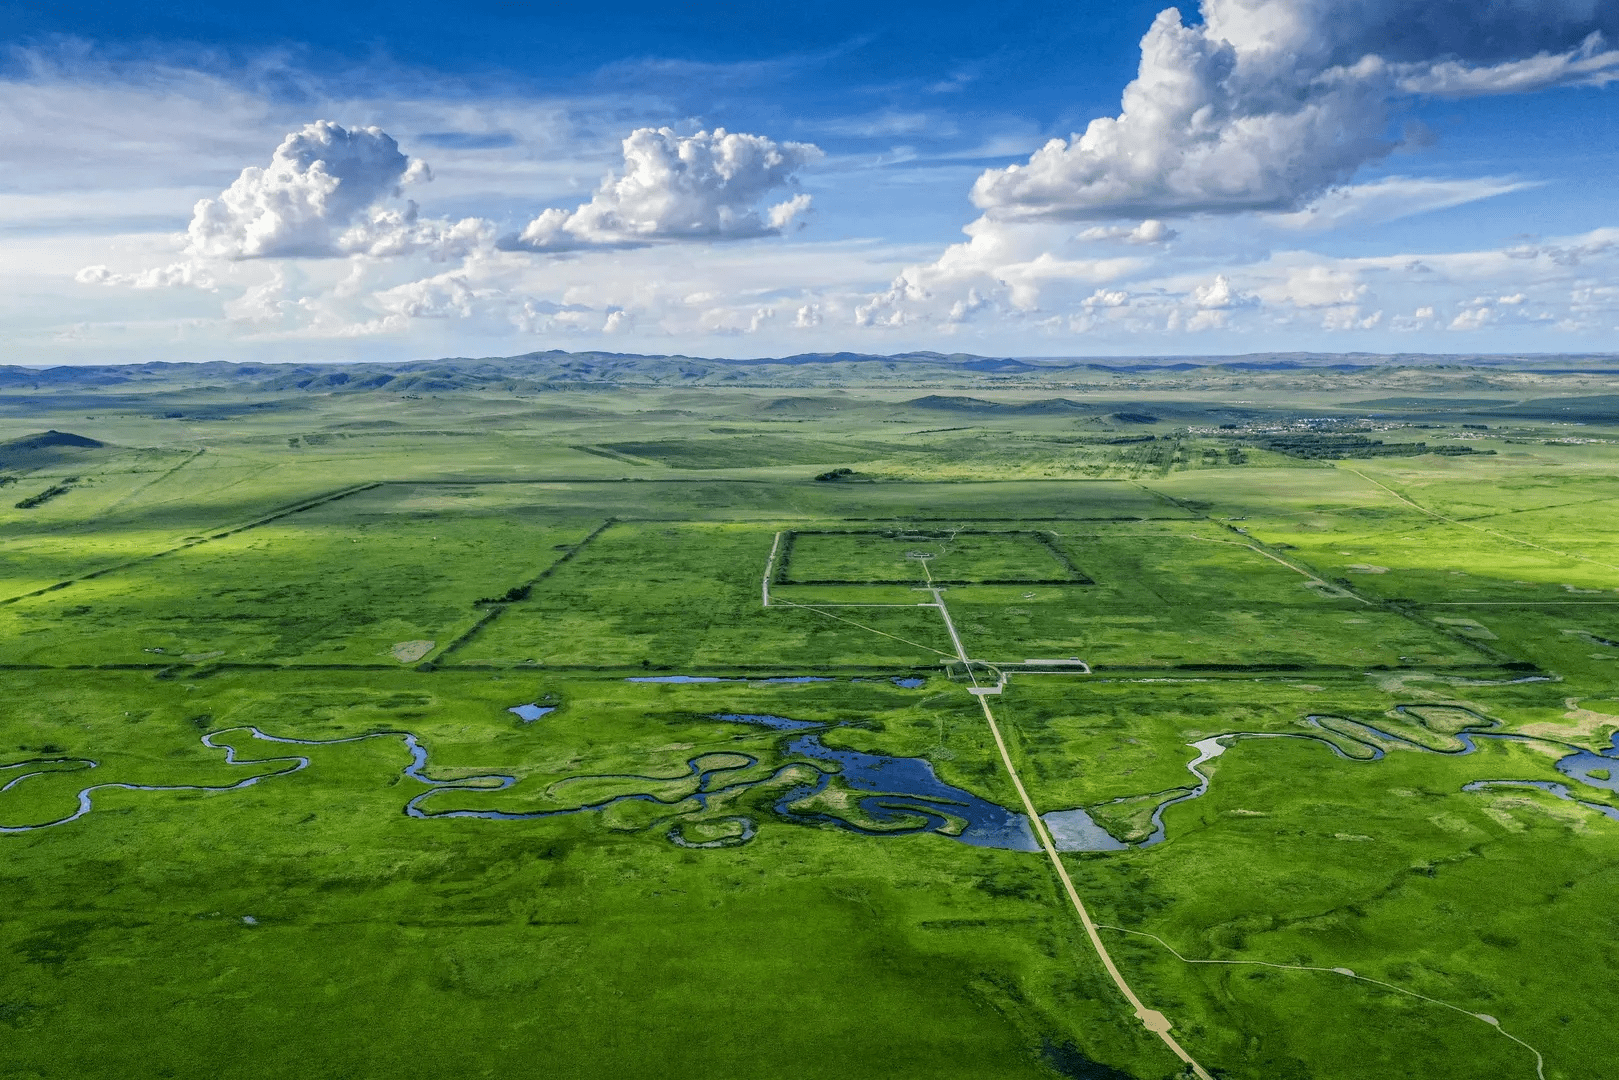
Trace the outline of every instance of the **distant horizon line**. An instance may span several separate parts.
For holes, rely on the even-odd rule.
[[[545,357],[586,357],[632,361],[684,360],[727,365],[772,365],[805,366],[818,363],[846,363],[910,361],[962,366],[988,364],[1018,365],[1030,370],[1083,367],[1130,368],[1266,366],[1331,367],[1377,367],[1397,363],[1412,366],[1497,366],[1510,362],[1539,364],[1554,361],[1589,361],[1619,365],[1619,352],[1517,352],[1487,353],[1271,351],[1240,353],[1167,353],[1063,355],[1020,355],[910,350],[893,353],[870,353],[847,351],[798,353],[781,356],[727,357],[681,353],[638,353],[609,351],[548,349],[506,355],[437,357],[399,360],[338,359],[282,360],[158,360],[99,363],[0,363],[0,370],[43,372],[55,370],[190,368],[217,366],[260,369],[310,367],[335,368],[351,367],[378,368],[427,365],[508,362]]]

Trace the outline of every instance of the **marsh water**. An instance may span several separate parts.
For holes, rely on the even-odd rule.
[[[1297,732],[1240,732],[1223,734],[1188,744],[1199,753],[1186,767],[1199,781],[1192,790],[1159,803],[1151,818],[1153,832],[1138,845],[1146,848],[1163,842],[1168,836],[1163,814],[1172,806],[1199,798],[1209,790],[1210,778],[1199,766],[1223,754],[1236,739],[1303,739],[1326,745],[1335,755],[1350,761],[1379,761],[1387,752],[1376,740],[1385,740],[1416,751],[1462,757],[1476,752],[1481,739],[1561,745],[1572,752],[1555,761],[1556,770],[1582,783],[1611,791],[1619,791],[1619,732],[1612,737],[1610,748],[1592,752],[1555,739],[1513,733],[1463,729],[1447,736],[1458,745],[1453,749],[1435,748],[1379,724],[1326,714],[1307,715],[1305,722],[1321,730],[1329,730],[1364,751],[1352,755],[1327,736]],[[1479,792],[1502,787],[1536,788],[1619,821],[1619,809],[1579,798],[1568,785],[1547,781],[1481,779],[1464,785],[1462,791]],[[1499,722],[1459,706],[1440,706],[1472,715],[1476,721],[1469,728],[1498,726]],[[1411,706],[1401,705],[1391,711],[1402,717],[1421,717]],[[1339,720],[1340,727],[1325,728],[1322,721]],[[1356,728],[1365,728],[1371,737],[1354,734]],[[1608,776],[1592,776],[1605,771]]]
[[[64,817],[36,824],[0,827],[0,833],[22,833],[69,823],[92,811],[94,793],[101,790],[228,792],[309,768],[310,758],[300,755],[242,759],[224,737],[238,732],[260,742],[293,746],[326,746],[383,738],[401,739],[412,760],[401,773],[428,788],[407,800],[402,812],[414,818],[464,818],[517,821],[602,811],[623,803],[690,804],[705,812],[713,801],[779,779],[796,761],[815,765],[815,781],[795,784],[774,800],[771,809],[781,820],[829,825],[862,835],[891,837],[931,832],[974,846],[1033,852],[1039,848],[1026,816],[941,780],[927,758],[892,756],[827,746],[822,736],[839,725],[760,713],[723,713],[711,718],[787,734],[781,766],[767,775],[741,779],[760,759],[737,751],[708,751],[686,759],[684,775],[607,774],[569,778],[575,780],[617,780],[662,785],[695,780],[692,790],[667,798],[644,792],[627,793],[580,806],[528,811],[462,808],[435,810],[425,804],[450,792],[489,793],[507,790],[519,782],[517,775],[491,773],[447,779],[428,776],[428,750],[412,732],[384,731],[326,740],[273,736],[252,725],[203,734],[203,745],[225,753],[225,764],[277,766],[270,770],[224,785],[148,785],[116,781],[86,786],[77,793],[75,810]],[[1619,733],[1605,750],[1592,751],[1543,737],[1479,730],[1499,722],[1462,708],[1475,719],[1453,733],[1428,728],[1420,713],[1403,704],[1392,711],[1427,728],[1426,743],[1388,726],[1321,713],[1304,718],[1320,732],[1232,732],[1189,743],[1198,755],[1185,766],[1197,780],[1195,787],[1160,802],[1152,812],[1150,836],[1136,844],[1123,843],[1100,826],[1084,808],[1053,811],[1041,816],[1060,852],[1103,852],[1154,846],[1168,839],[1164,813],[1172,806],[1199,798],[1209,790],[1211,778],[1201,766],[1228,751],[1239,740],[1292,738],[1323,744],[1339,757],[1364,762],[1382,759],[1389,744],[1428,753],[1464,756],[1476,752],[1481,739],[1555,744],[1571,751],[1554,762],[1558,772],[1587,787],[1619,792]],[[667,831],[668,840],[684,847],[709,848],[745,843],[755,835],[757,823],[744,815],[704,819],[712,839],[690,839],[679,820]],[[99,763],[89,758],[55,758],[0,765],[0,795],[41,774],[98,769]],[[1550,781],[1479,779],[1463,786],[1469,793],[1509,787],[1533,788],[1587,807],[1619,822],[1619,808],[1580,798],[1570,786]],[[826,793],[835,782],[846,791],[850,816],[792,808]],[[556,710],[532,703],[507,709],[528,724]],[[738,681],[699,676],[653,676],[631,682],[705,682]],[[792,677],[765,681],[821,681],[819,677]],[[893,680],[908,689],[912,680]],[[1428,745],[1449,740],[1452,747]]]
[[[866,828],[837,816],[794,813],[789,804],[819,794],[833,779],[823,771],[815,784],[792,789],[775,804],[775,812],[789,819],[826,821],[841,828],[869,835],[892,835],[926,831],[937,832],[973,846],[1030,851],[1038,849],[1026,817],[939,779],[926,759],[892,757],[826,747],[817,735],[805,735],[788,743],[788,752],[834,765],[843,784],[852,789],[870,793],[855,800],[861,812],[881,828]]]
[[[1583,751],[1561,759],[1554,766],[1564,775],[1590,786],[1611,791],[1619,792],[1619,733],[1614,733],[1609,748],[1600,752]],[[1598,772],[1606,774],[1602,776],[1591,775]]]
[[[1084,808],[1062,811],[1054,811],[1041,815],[1057,851],[1066,852],[1113,851],[1128,849],[1129,845],[1115,838],[1093,820]]]
[[[279,744],[315,746],[357,742],[378,737],[395,737],[404,733],[394,732],[377,733],[327,740],[306,740],[271,736],[250,726],[206,733],[199,739],[207,748],[225,751],[225,764],[232,765],[279,764],[279,768],[224,785],[150,785],[125,782],[111,782],[89,785],[76,793],[77,808],[67,816],[45,822],[21,826],[0,826],[0,834],[29,832],[66,824],[79,819],[92,811],[94,793],[101,790],[119,790],[165,792],[197,791],[206,792],[225,792],[247,788],[265,780],[303,770],[310,766],[310,759],[301,755],[260,759],[238,759],[234,746],[217,742],[218,738],[236,732],[246,732],[254,739]],[[36,760],[0,767],[4,769],[36,767],[34,771],[22,773],[8,782],[0,791],[10,790],[25,780],[52,772],[99,768],[100,762],[85,758],[60,758]],[[414,737],[405,734],[406,741],[414,743]]]
[[[775,801],[774,811],[785,819],[803,822],[823,822],[864,835],[891,836],[933,831],[974,846],[1033,851],[1038,848],[1025,817],[939,779],[927,759],[890,756],[824,746],[820,734],[807,733],[829,725],[768,714],[716,714],[714,719],[763,726],[779,732],[804,732],[786,743],[787,754],[826,764],[813,783],[794,786]],[[856,797],[855,804],[873,828],[831,814],[794,812],[790,806],[826,791],[835,776],[852,791],[869,793]]]

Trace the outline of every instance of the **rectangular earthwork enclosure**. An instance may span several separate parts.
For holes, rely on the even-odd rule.
[[[1094,582],[1043,532],[1032,530],[1000,530],[897,526],[886,530],[850,531],[797,531],[784,534],[774,580],[780,585],[929,585],[1005,584],[1090,585]]]
[[[455,655],[458,662],[473,664],[537,664],[546,666],[688,673],[700,669],[756,669],[777,673],[829,668],[932,665],[953,652],[942,623],[934,609],[916,606],[914,595],[891,610],[863,610],[854,622],[795,605],[762,606],[759,579],[775,533],[747,523],[614,522],[534,588],[527,598],[512,604]]]

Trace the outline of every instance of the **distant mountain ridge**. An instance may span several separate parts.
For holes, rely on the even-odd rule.
[[[1384,366],[1444,368],[1519,368],[1549,372],[1592,370],[1610,371],[1619,366],[1619,354],[1487,355],[1273,353],[1206,357],[1003,357],[921,351],[885,355],[848,352],[810,353],[743,359],[588,351],[547,350],[506,357],[461,357],[397,362],[205,363],[150,362],[137,364],[47,367],[0,366],[0,392],[109,388],[137,389],[143,384],[217,386],[274,393],[355,393],[382,390],[399,393],[435,393],[481,389],[532,389],[611,385],[829,385],[855,377],[863,384],[971,377],[991,381],[1090,372],[1113,377],[1160,372],[1275,372],[1319,370],[1346,371]]]

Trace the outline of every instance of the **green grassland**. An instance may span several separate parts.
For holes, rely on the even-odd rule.
[[[0,871],[0,1079],[525,1076],[622,1079],[676,1075],[1170,1080],[1188,1075],[1109,980],[1043,852],[969,843],[968,800],[1022,810],[969,678],[982,688],[1037,811],[1084,810],[1116,843],[1060,856],[1126,980],[1211,1076],[1231,1080],[1521,1077],[1572,1080],[1617,1074],[1607,1036],[1618,995],[1619,761],[1578,781],[1556,765],[1619,731],[1619,376],[1596,368],[1064,369],[977,374],[932,360],[862,373],[832,360],[783,369],[593,356],[402,367],[376,386],[340,372],[130,369],[125,383],[0,382]],[[1330,457],[1360,439],[1413,446],[1376,456]],[[931,802],[908,787],[921,774],[957,791]],[[1220,736],[1224,750],[1189,772],[1200,741]],[[46,428],[88,438],[36,446]]]
[[[390,645],[412,639],[451,641],[475,622],[474,599],[501,594],[514,584],[536,576],[589,531],[589,524],[526,519],[518,513],[457,515],[446,519],[398,518],[358,519],[326,510],[232,535],[0,608],[0,662],[29,662],[48,657],[52,662],[91,665],[149,662],[155,657],[204,654],[230,661],[373,663],[388,658]]]
[[[784,584],[836,584],[869,583],[924,585],[932,584],[1089,582],[1041,532],[899,528],[884,533],[796,531],[790,534],[791,545],[783,551],[775,581]]]

